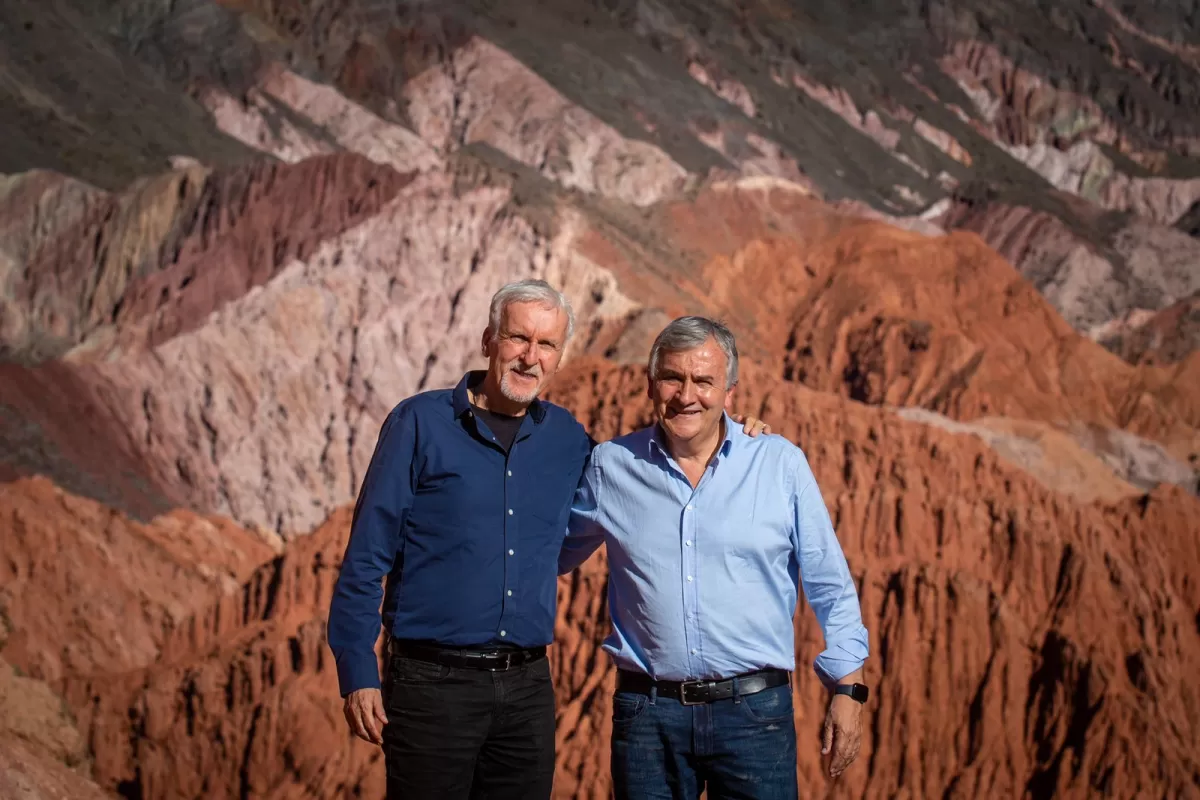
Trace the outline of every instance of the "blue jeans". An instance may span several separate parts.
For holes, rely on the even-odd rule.
[[[696,800],[705,789],[710,800],[741,798],[757,800],[797,799],[798,787],[796,772],[796,737],[790,684],[752,694],[688,707],[674,699],[618,690],[613,699],[612,774],[617,800],[683,799]]]

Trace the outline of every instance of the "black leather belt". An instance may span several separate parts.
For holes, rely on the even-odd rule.
[[[538,660],[546,656],[546,647],[526,649],[477,649],[446,648],[435,645],[392,639],[389,644],[390,655],[405,657],[447,666],[494,671],[506,670]]]
[[[790,672],[778,669],[767,669],[720,680],[673,681],[656,681],[644,674],[619,670],[617,691],[630,691],[649,695],[654,687],[657,695],[679,700],[684,705],[696,705],[731,698],[736,693],[741,696],[754,694],[772,688],[790,683]]]

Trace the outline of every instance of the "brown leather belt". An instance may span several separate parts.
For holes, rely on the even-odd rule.
[[[526,649],[490,649],[448,648],[430,644],[393,639],[389,643],[389,653],[394,656],[399,656],[447,666],[493,671],[502,671],[533,662],[546,656],[546,647],[541,647]]]
[[[657,695],[679,700],[683,705],[696,705],[731,698],[735,693],[741,696],[749,695],[790,683],[790,672],[778,669],[767,669],[719,680],[671,681],[656,681],[644,674],[619,669],[617,690],[649,694],[654,687]]]

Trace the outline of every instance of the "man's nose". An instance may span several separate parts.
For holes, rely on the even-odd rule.
[[[680,389],[677,399],[681,405],[686,406],[694,402],[697,398],[698,393],[696,384],[690,380],[685,380]]]
[[[540,353],[539,343],[530,341],[521,356],[522,362],[528,366],[532,366],[539,361]]]

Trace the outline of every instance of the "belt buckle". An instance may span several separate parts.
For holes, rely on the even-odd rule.
[[[506,671],[512,667],[512,652],[510,651],[504,653],[503,657],[504,659],[504,667],[497,666],[492,669],[492,671]],[[497,653],[498,657],[501,654]]]
[[[692,687],[705,687],[712,683],[711,681],[698,680],[698,681],[681,682],[680,687],[680,701],[683,706],[690,706],[702,704],[706,701],[700,700],[688,700],[688,689]]]

